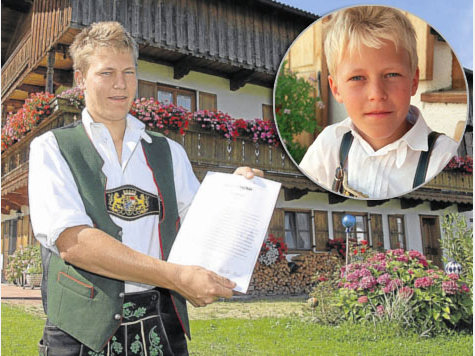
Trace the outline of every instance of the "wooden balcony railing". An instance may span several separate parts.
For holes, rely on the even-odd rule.
[[[245,165],[261,169],[266,172],[266,176],[280,181],[285,185],[302,189],[321,190],[298,170],[281,147],[257,144],[249,139],[228,140],[192,125],[183,137],[176,131],[170,131],[167,136],[181,144],[185,149],[198,177],[202,178],[208,170],[225,171],[231,171],[237,167]],[[2,154],[2,194],[12,184],[18,185],[17,179],[24,176],[27,169],[30,142],[35,137],[53,128],[64,126],[80,118],[80,110],[66,103],[65,99],[57,99],[51,104],[54,109],[53,114],[44,121],[21,140],[13,145]],[[466,196],[471,195],[473,191],[473,175],[456,172],[444,171],[423,187],[426,192],[428,187],[432,192],[452,192]]]
[[[30,64],[31,42],[31,32],[29,32],[20,42],[13,53],[2,67],[1,76],[2,86],[1,91],[2,97],[9,90],[11,86],[21,74],[24,70],[29,68]]]
[[[70,0],[35,0],[33,5],[32,14],[31,30],[20,42],[15,50],[3,66],[1,75],[2,85],[1,91],[2,97],[8,97],[15,88],[16,84],[21,82],[26,74],[38,66],[41,61],[67,30],[71,22],[71,7]]]

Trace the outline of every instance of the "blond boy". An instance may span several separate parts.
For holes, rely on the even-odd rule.
[[[333,15],[328,24],[324,45],[329,71],[329,85],[336,100],[344,105],[349,116],[345,121],[326,127],[310,147],[300,164],[300,168],[309,176],[324,187],[346,195],[374,199],[384,199],[404,194],[437,174],[455,153],[457,146],[456,142],[444,135],[432,135],[419,110],[410,104],[411,97],[416,93],[419,81],[419,74],[415,32],[409,20],[397,9],[378,6],[362,6],[342,10]],[[426,169],[417,169],[420,161],[422,166],[426,165]]]

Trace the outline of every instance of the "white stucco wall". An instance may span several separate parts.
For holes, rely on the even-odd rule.
[[[138,79],[170,85],[172,85],[197,91],[197,107],[199,107],[199,90],[217,95],[217,100],[218,110],[228,114],[235,118],[251,119],[262,118],[262,104],[272,105],[272,89],[252,84],[247,84],[236,91],[231,91],[229,80],[221,77],[191,71],[188,75],[179,80],[173,78],[173,67],[139,60],[138,65]]]
[[[382,220],[384,239],[384,248],[390,249],[388,215],[404,215],[404,225],[408,250],[412,249],[423,252],[421,227],[419,215],[439,216],[439,223],[442,223],[443,216],[448,213],[457,211],[455,204],[447,208],[435,211],[431,211],[429,202],[425,202],[413,208],[405,209],[401,209],[400,202],[398,199],[393,199],[381,205],[374,207],[368,207],[366,201],[362,201],[350,199],[338,204],[328,204],[328,197],[326,193],[321,193],[311,192],[298,199],[286,202],[282,191],[277,201],[276,208],[290,209],[317,210],[328,211],[329,238],[333,240],[332,217],[332,213],[344,211],[348,213],[354,212],[380,214],[382,215]],[[441,236],[444,234],[441,230]]]
[[[434,48],[433,80],[428,80],[420,81],[418,89],[416,93],[411,100],[411,104],[417,106],[421,111],[427,123],[433,130],[444,133],[453,138],[458,121],[462,120],[465,121],[467,116],[467,104],[426,103],[420,100],[422,93],[435,91],[450,88],[452,84],[451,72],[452,68],[452,59],[451,50],[446,42],[435,41]],[[339,104],[330,93],[329,104],[329,123],[334,123],[339,122],[346,118],[347,114],[343,104]]]

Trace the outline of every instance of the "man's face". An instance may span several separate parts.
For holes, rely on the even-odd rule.
[[[389,144],[400,138],[410,129],[410,125],[406,120],[410,104],[410,99],[417,91],[419,76],[418,70],[413,73],[410,67],[409,53],[404,49],[396,50],[395,45],[390,41],[384,41],[384,45],[378,49],[364,46],[350,56],[347,53],[337,67],[336,76],[329,76],[330,87],[337,101],[344,104],[349,116],[362,137],[376,150]]]
[[[137,87],[136,68],[133,56],[130,51],[120,51],[109,48],[97,48],[89,59],[89,68],[85,76],[81,71],[76,71],[76,81],[85,91],[85,95],[86,107],[89,113],[95,121],[110,124],[117,121],[124,120],[130,108],[135,96]]]

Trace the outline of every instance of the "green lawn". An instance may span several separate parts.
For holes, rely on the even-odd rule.
[[[374,329],[370,327],[365,328],[355,325],[346,325],[342,327],[327,327],[305,321],[303,317],[286,306],[286,302],[281,302],[279,306],[288,312],[288,315],[273,316],[271,311],[264,312],[267,306],[275,307],[275,303],[261,302],[234,302],[216,303],[210,311],[211,318],[205,319],[206,315],[200,310],[199,318],[193,317],[198,310],[191,310],[191,325],[193,338],[189,345],[190,355],[353,355],[455,355],[459,356],[472,355],[472,335],[462,334],[425,339],[414,335],[400,337],[393,335],[390,329]],[[36,343],[41,336],[44,320],[39,313],[21,307],[2,304],[2,355],[37,355]],[[250,320],[248,310],[253,310],[252,314],[270,315]],[[227,311],[224,318],[219,318],[219,308]],[[237,311],[232,318],[228,317],[231,306]],[[289,302],[289,306],[298,305],[296,302]],[[248,312],[240,314],[241,309]]]

